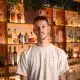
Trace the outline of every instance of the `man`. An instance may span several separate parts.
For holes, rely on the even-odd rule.
[[[33,26],[33,30],[37,37],[37,43],[32,46],[28,51],[26,50],[23,52],[21,56],[18,64],[17,73],[23,76],[23,80],[66,80],[66,78],[65,74],[68,69],[69,69],[67,59],[66,53],[61,49],[57,47],[50,43],[49,44],[49,39],[50,27],[49,27],[47,18],[43,16],[39,16],[35,18],[33,24],[34,28]]]

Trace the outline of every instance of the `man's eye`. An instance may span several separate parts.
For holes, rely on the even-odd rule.
[[[38,27],[36,27],[36,29],[41,29]]]

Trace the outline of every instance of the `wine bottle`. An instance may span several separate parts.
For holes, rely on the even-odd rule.
[[[17,56],[16,47],[14,45],[14,52],[13,50],[14,60],[14,65],[17,65]]]
[[[24,39],[25,41],[23,42],[28,43],[29,37],[30,36],[26,33],[25,32]]]
[[[20,32],[18,36],[19,44],[23,44],[24,42],[24,37]]]
[[[14,65],[13,56],[12,49],[11,51],[11,46],[9,46],[8,57],[8,64],[10,65]]]

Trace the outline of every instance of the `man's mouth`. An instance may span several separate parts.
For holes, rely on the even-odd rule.
[[[41,32],[40,35],[43,35],[45,33]]]

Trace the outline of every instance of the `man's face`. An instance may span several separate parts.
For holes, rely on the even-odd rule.
[[[50,29],[49,28],[48,23],[44,20],[40,20],[34,23],[34,26],[33,30],[36,35],[38,39],[43,40],[48,38]]]

